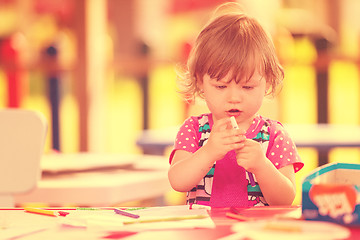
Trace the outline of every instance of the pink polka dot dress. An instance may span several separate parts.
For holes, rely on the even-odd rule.
[[[207,205],[214,207],[228,207],[233,206],[237,207],[260,206],[268,205],[264,198],[254,175],[256,186],[250,184],[249,175],[242,167],[237,164],[235,152],[230,150],[223,159],[216,161],[211,169],[196,186],[187,193],[187,203]],[[292,164],[296,173],[304,166],[298,154],[295,145],[281,123],[263,117],[258,115],[254,119],[252,124],[246,132],[246,138],[255,140],[260,143],[266,156],[273,164],[278,169]],[[205,144],[210,135],[213,123],[212,114],[204,114],[199,116],[194,116],[187,119],[180,128],[175,141],[173,150],[170,156],[170,163],[176,150],[182,150],[194,153]]]

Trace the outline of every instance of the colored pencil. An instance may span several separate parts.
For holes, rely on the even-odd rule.
[[[134,218],[139,218],[140,216],[135,214],[124,211],[117,208],[115,208],[114,211],[117,215],[118,214],[129,217]]]

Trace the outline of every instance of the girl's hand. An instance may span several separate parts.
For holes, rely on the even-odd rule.
[[[226,154],[228,152],[232,150],[240,149],[244,146],[245,136],[245,130],[233,129],[232,127],[230,118],[225,118],[219,120],[214,123],[213,127],[207,142],[203,148],[206,148],[206,151],[208,151],[210,156],[214,156],[216,160],[222,159]]]
[[[244,142],[244,147],[236,150],[236,156],[238,165],[242,166],[246,170],[254,174],[265,199],[269,205],[291,205],[295,197],[296,192],[295,177],[294,169],[292,164],[277,169],[265,155],[260,144],[252,139],[246,139]]]
[[[269,161],[266,157],[262,149],[261,144],[251,139],[247,139],[242,143],[245,143],[243,147],[236,150],[236,156],[238,165],[243,167],[246,170],[255,174],[258,171],[263,167],[267,165],[264,162]]]

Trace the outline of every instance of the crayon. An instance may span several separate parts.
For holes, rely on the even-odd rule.
[[[23,209],[27,212],[39,214],[44,215],[57,217],[55,216],[65,216],[69,214],[68,212],[63,211],[55,212],[57,211],[48,210],[37,208],[29,207],[27,207]]]
[[[140,216],[135,214],[124,211],[117,208],[115,208],[114,211],[117,215],[118,214],[129,217],[134,218],[139,218]]]

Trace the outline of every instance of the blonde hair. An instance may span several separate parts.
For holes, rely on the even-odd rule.
[[[197,95],[203,97],[201,91],[198,87],[199,81],[203,81],[203,77],[206,73],[211,77],[219,80],[224,77],[232,70],[232,79],[238,82],[244,78],[250,79],[254,72],[258,70],[265,78],[271,87],[268,93],[272,95],[276,92],[276,88],[281,84],[284,77],[284,73],[275,52],[275,48],[271,39],[256,19],[250,17],[243,13],[240,6],[234,3],[228,3],[222,5],[215,11],[215,15],[199,34],[192,49],[186,66],[183,70],[179,72],[179,79],[183,87],[180,91],[187,100],[191,100]]]

